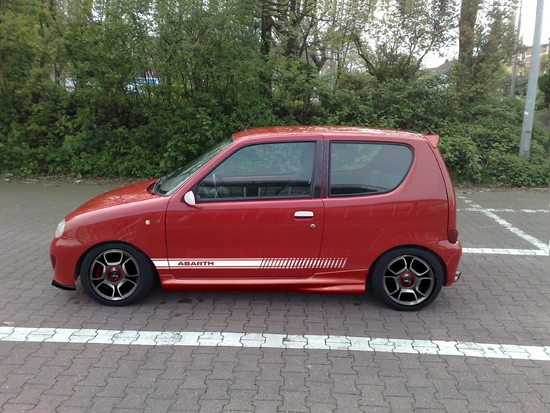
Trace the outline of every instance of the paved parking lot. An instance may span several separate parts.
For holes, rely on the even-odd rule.
[[[80,287],[76,293],[52,288],[48,249],[55,227],[64,215],[89,198],[112,187],[108,185],[0,182],[0,412],[344,412],[550,412],[550,220],[548,191],[458,191],[460,238],[466,250],[461,262],[462,279],[421,312],[400,313],[386,308],[371,295],[364,296],[243,293],[166,293],[157,289],[142,304],[123,308],[102,307],[87,297]]]

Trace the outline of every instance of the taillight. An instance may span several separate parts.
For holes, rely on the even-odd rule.
[[[453,244],[457,242],[459,234],[457,230],[449,230],[447,231],[448,241]]]

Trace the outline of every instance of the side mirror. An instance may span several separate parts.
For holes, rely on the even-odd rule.
[[[185,203],[191,206],[195,206],[196,204],[196,202],[194,194],[192,191],[190,191],[185,194],[183,199]]]

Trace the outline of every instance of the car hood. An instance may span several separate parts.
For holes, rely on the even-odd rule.
[[[156,180],[148,180],[148,181],[137,183],[112,190],[98,196],[88,201],[75,210],[72,215],[78,215],[97,210],[125,204],[133,203],[151,199],[156,199],[160,196],[152,194],[147,188]]]

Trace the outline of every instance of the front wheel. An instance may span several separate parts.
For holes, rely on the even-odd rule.
[[[82,263],[80,274],[83,288],[93,299],[105,305],[118,306],[128,305],[144,298],[151,288],[153,283],[156,271],[150,260],[140,251],[132,246],[120,243],[111,243],[92,248],[86,255]]]
[[[432,253],[418,248],[411,247],[392,250],[382,255],[370,272],[372,287],[377,297],[388,306],[394,309],[405,311],[418,310],[430,304],[438,295],[443,285],[444,273],[442,266]]]

